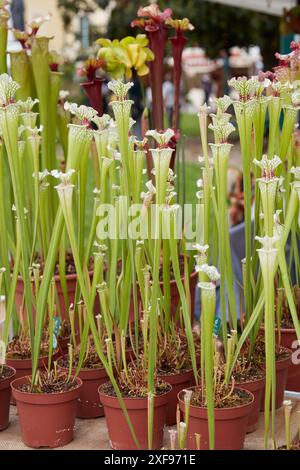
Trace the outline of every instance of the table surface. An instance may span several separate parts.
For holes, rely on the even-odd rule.
[[[77,419],[76,423],[74,439],[71,443],[66,446],[56,449],[67,450],[110,450],[105,419],[106,418],[97,418],[99,419],[83,420]],[[0,432],[0,450],[32,450],[23,444],[21,439],[16,407],[11,405],[10,414],[10,426],[4,431]],[[264,414],[260,412],[260,420],[258,430],[246,436],[245,444],[244,448],[248,450],[264,450]],[[276,431],[277,445],[285,445],[284,417],[284,410],[282,408],[276,411]],[[293,406],[291,417],[291,439],[293,440],[298,437],[299,425],[300,401],[292,400]],[[165,445],[168,446],[168,428],[166,428],[165,435]]]

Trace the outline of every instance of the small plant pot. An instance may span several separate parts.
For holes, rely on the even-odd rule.
[[[286,389],[291,391],[300,392],[300,354],[294,348],[299,348],[298,341],[295,329],[281,328],[281,336],[280,341],[280,345],[293,351],[292,354],[292,359],[291,364],[288,370],[288,374],[286,386]],[[278,332],[276,328],[276,336],[278,339]],[[295,355],[295,359],[293,361],[293,355]]]
[[[284,391],[286,390],[286,386],[289,368],[291,363],[291,351],[286,348],[290,355],[286,358],[276,361],[276,390],[275,409],[279,409],[282,406],[284,397]],[[264,411],[265,390],[264,388],[262,394],[260,410]]]
[[[253,394],[254,398],[253,406],[249,416],[247,428],[246,432],[249,433],[254,432],[258,427],[259,416],[260,410],[261,401],[265,385],[265,377],[254,381],[239,383],[236,384],[236,386],[247,390]]]
[[[215,450],[241,450],[243,449],[249,416],[252,410],[254,399],[252,392],[246,391],[252,399],[250,403],[232,408],[215,409]],[[201,450],[209,450],[209,444],[208,423],[207,414],[207,408],[201,407],[197,407],[190,405],[190,411],[186,445],[188,450],[197,450],[195,435],[196,433],[201,435]],[[184,414],[185,405],[182,393],[180,391],[178,398],[181,412]],[[196,389],[198,387],[191,387],[190,390]]]
[[[177,399],[178,393],[185,389],[190,387],[192,384],[194,375],[192,369],[184,372],[176,374],[168,375],[157,375],[161,380],[168,383],[172,386],[172,390],[169,394],[168,408],[166,421],[166,425],[170,426],[176,424],[176,413],[178,400]]]
[[[81,379],[77,377],[76,380],[77,387],[71,390],[59,393],[45,394],[23,392],[17,388],[26,383],[29,377],[24,377],[16,379],[11,383],[12,393],[17,405],[22,439],[23,443],[32,448],[48,447],[55,448],[66,445],[73,440],[77,403],[82,385]]]
[[[6,378],[0,379],[0,431],[1,431],[7,428],[9,424],[9,417],[10,399],[11,391],[10,384],[14,379],[16,375],[16,371],[13,367],[6,366],[5,367],[9,368],[11,372],[10,376]]]
[[[117,397],[109,396],[102,391],[100,386],[99,391],[100,400],[104,407],[105,415],[109,437],[109,442],[112,449],[117,450],[148,450],[148,398],[124,398],[123,400],[138,440],[139,446],[137,446],[132,435],[124,414]],[[166,421],[168,403],[171,390],[170,386],[170,390],[163,394],[154,398],[153,444],[152,449],[160,449],[163,443],[164,428]]]
[[[7,366],[14,368],[16,371],[15,379],[21,378],[23,377],[30,376],[32,372],[32,360],[31,358],[29,359],[7,359],[6,362]],[[48,366],[48,356],[44,356],[39,358],[38,366],[40,369],[44,368]],[[11,404],[14,405],[16,404],[13,396],[11,394]]]
[[[81,369],[78,376],[82,381],[82,386],[80,390],[80,394],[78,399],[77,410],[77,418],[88,419],[96,418],[104,416],[104,409],[100,401],[98,390],[101,385],[108,381],[108,376],[104,368],[97,369]],[[58,368],[67,372],[66,368],[61,366],[58,360]],[[76,369],[71,370],[74,375],[76,370]]]

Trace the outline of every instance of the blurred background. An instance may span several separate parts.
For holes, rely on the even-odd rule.
[[[160,9],[171,7],[175,18],[188,17],[195,29],[188,34],[188,42],[183,55],[183,75],[180,106],[181,110],[180,129],[184,140],[182,161],[185,173],[183,181],[188,183],[185,189],[187,202],[194,200],[195,184],[198,174],[199,138],[198,109],[204,102],[211,103],[213,97],[229,93],[227,82],[233,76],[245,75],[249,77],[256,74],[261,70],[271,69],[276,63],[274,55],[275,51],[288,52],[291,40],[300,38],[300,0],[158,0]],[[87,58],[96,56],[99,46],[95,46],[95,40],[101,37],[116,38],[120,39],[128,35],[135,35],[141,31],[131,28],[130,24],[140,6],[149,4],[148,0],[11,0],[11,27],[24,30],[26,23],[34,17],[51,14],[51,19],[42,26],[39,34],[53,37],[51,48],[62,54],[65,61],[62,70],[64,74],[63,88],[71,92],[70,100],[86,104],[86,98],[79,85],[81,79],[77,71]],[[138,121],[145,105],[149,105],[150,96],[147,92],[147,81],[144,80],[142,93],[137,93],[134,118]],[[165,63],[165,89],[172,93],[172,56],[171,49]],[[240,153],[237,145],[231,156],[232,177],[235,182],[240,173]],[[9,38],[9,50],[15,50],[21,47],[11,31]],[[171,108],[166,114],[173,113]],[[166,104],[169,97],[165,96]]]
[[[284,52],[294,34],[300,33],[300,6],[297,7],[297,0],[221,0],[217,1],[199,0],[159,0],[161,10],[167,7],[172,7],[174,17],[187,17],[196,29],[188,34],[189,40],[183,57],[184,75],[182,112],[195,113],[203,101],[208,101],[211,96],[220,96],[227,92],[227,80],[233,76],[244,75],[250,76],[263,69],[269,69],[275,65],[274,53],[280,50]],[[96,54],[97,48],[94,43],[98,37],[119,38],[138,33],[130,27],[131,20],[135,18],[138,7],[150,3],[142,0],[11,0],[12,26],[23,31],[26,23],[36,16],[51,14],[51,20],[42,26],[40,33],[53,37],[52,48],[63,54],[65,58],[66,87],[76,94],[72,84],[77,81],[76,70],[82,61]],[[10,50],[20,47],[10,35]],[[189,133],[198,132],[198,128],[189,123]],[[172,68],[171,58],[166,64],[166,72],[168,67]],[[289,11],[293,13],[293,22],[288,15]],[[84,96],[73,96],[80,101]]]

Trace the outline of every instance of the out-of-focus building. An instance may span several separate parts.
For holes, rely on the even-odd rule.
[[[24,0],[25,18],[25,24],[33,18],[37,16],[44,16],[50,13],[51,15],[51,20],[42,25],[39,35],[53,36],[55,37],[51,43],[51,48],[58,50],[62,50],[67,40],[67,36],[64,30],[64,26],[61,13],[58,8],[56,0]]]
[[[109,5],[105,10],[95,6],[95,11],[89,14],[82,13],[77,15],[74,19],[68,32],[65,31],[62,17],[62,13],[58,7],[56,0],[23,0],[25,11],[25,23],[36,16],[51,14],[51,20],[43,25],[40,30],[39,35],[55,36],[50,46],[59,52],[71,50],[73,51],[78,50],[82,47],[86,48],[90,46],[89,41],[89,27],[93,25],[101,32],[105,32],[106,27],[110,17],[111,12],[114,6],[115,2],[112,0]],[[94,6],[92,0],[90,5]]]

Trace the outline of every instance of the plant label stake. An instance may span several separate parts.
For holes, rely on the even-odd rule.
[[[213,329],[213,335],[214,337],[218,337],[219,331],[220,331],[221,323],[221,319],[219,317],[215,317]]]

